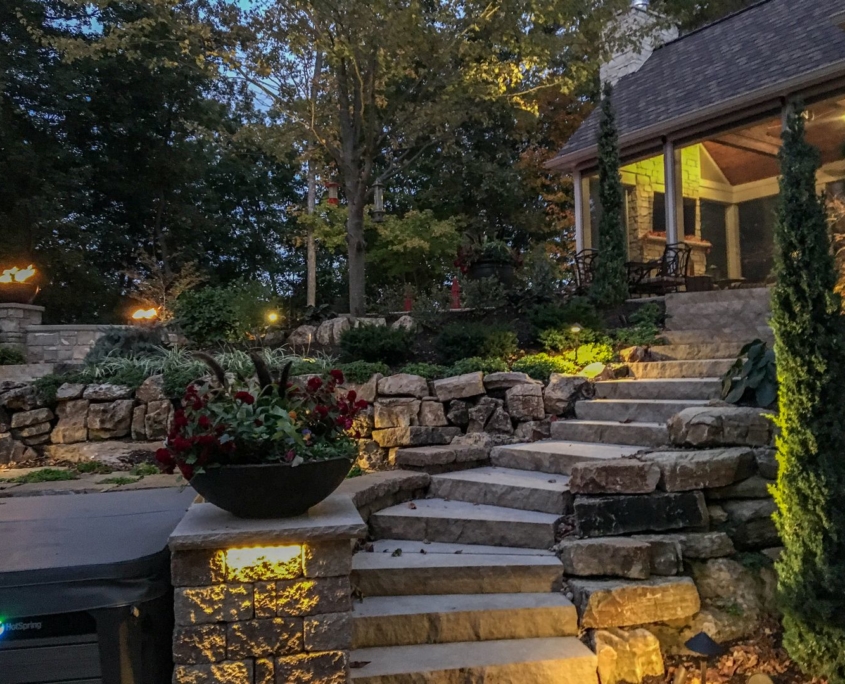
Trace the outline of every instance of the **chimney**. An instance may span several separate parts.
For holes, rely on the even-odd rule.
[[[631,9],[625,14],[619,16],[615,23],[609,30],[609,40],[618,46],[614,54],[601,68],[601,79],[603,83],[608,82],[614,85],[623,77],[639,70],[657,48],[679,37],[679,30],[677,26],[671,26],[666,18],[647,9],[647,4],[633,3]]]

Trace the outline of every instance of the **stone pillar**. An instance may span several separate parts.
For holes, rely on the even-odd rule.
[[[39,306],[13,303],[0,303],[0,346],[16,346],[24,349],[26,345],[27,327],[41,324],[44,308]]]
[[[349,496],[335,495],[298,518],[267,520],[241,520],[208,503],[193,504],[170,538],[174,592],[175,629],[173,638],[174,684],[346,684],[348,680],[348,654],[352,638],[351,564],[353,539],[365,537],[367,528]]]

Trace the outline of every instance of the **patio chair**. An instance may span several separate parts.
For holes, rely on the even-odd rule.
[[[583,295],[587,294],[594,279],[596,260],[599,254],[597,250],[591,249],[585,249],[575,255],[575,295]]]
[[[683,243],[666,244],[664,252],[660,259],[648,262],[631,262],[627,263],[629,290],[632,296],[662,296],[669,293],[678,292],[686,283],[686,279],[689,273],[692,250],[689,246]]]

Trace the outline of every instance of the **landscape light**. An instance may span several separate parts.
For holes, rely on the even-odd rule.
[[[274,324],[278,322],[280,317],[278,313],[276,312],[271,312],[267,314],[267,319],[269,323]]]
[[[706,684],[708,665],[711,659],[722,656],[726,653],[726,649],[715,641],[708,635],[704,632],[700,632],[685,643],[685,647],[692,652],[702,657],[701,666],[701,684]]]
[[[149,309],[139,309],[135,311],[132,315],[131,319],[138,321],[147,321],[152,320],[156,318],[158,314],[155,308],[151,308]]]

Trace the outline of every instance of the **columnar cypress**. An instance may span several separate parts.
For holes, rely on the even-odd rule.
[[[773,320],[780,387],[778,455],[780,470],[775,494],[779,510],[775,517],[785,549],[778,566],[780,599],[784,615],[785,645],[792,658],[808,672],[829,679],[830,684],[845,684],[845,402],[845,341],[840,313],[840,297],[833,292],[836,282],[824,198],[816,192],[816,174],[820,163],[818,151],[806,142],[802,107],[789,113],[780,156],[781,172],[778,218],[775,232],[777,284],[773,296]]]
[[[598,305],[610,307],[622,303],[628,297],[627,276],[625,264],[627,236],[623,214],[624,204],[624,192],[621,179],[618,134],[612,100],[612,87],[607,83],[604,88],[601,109],[600,131],[598,140],[599,154],[599,200],[601,207],[601,215],[599,223],[599,252],[591,295]]]

